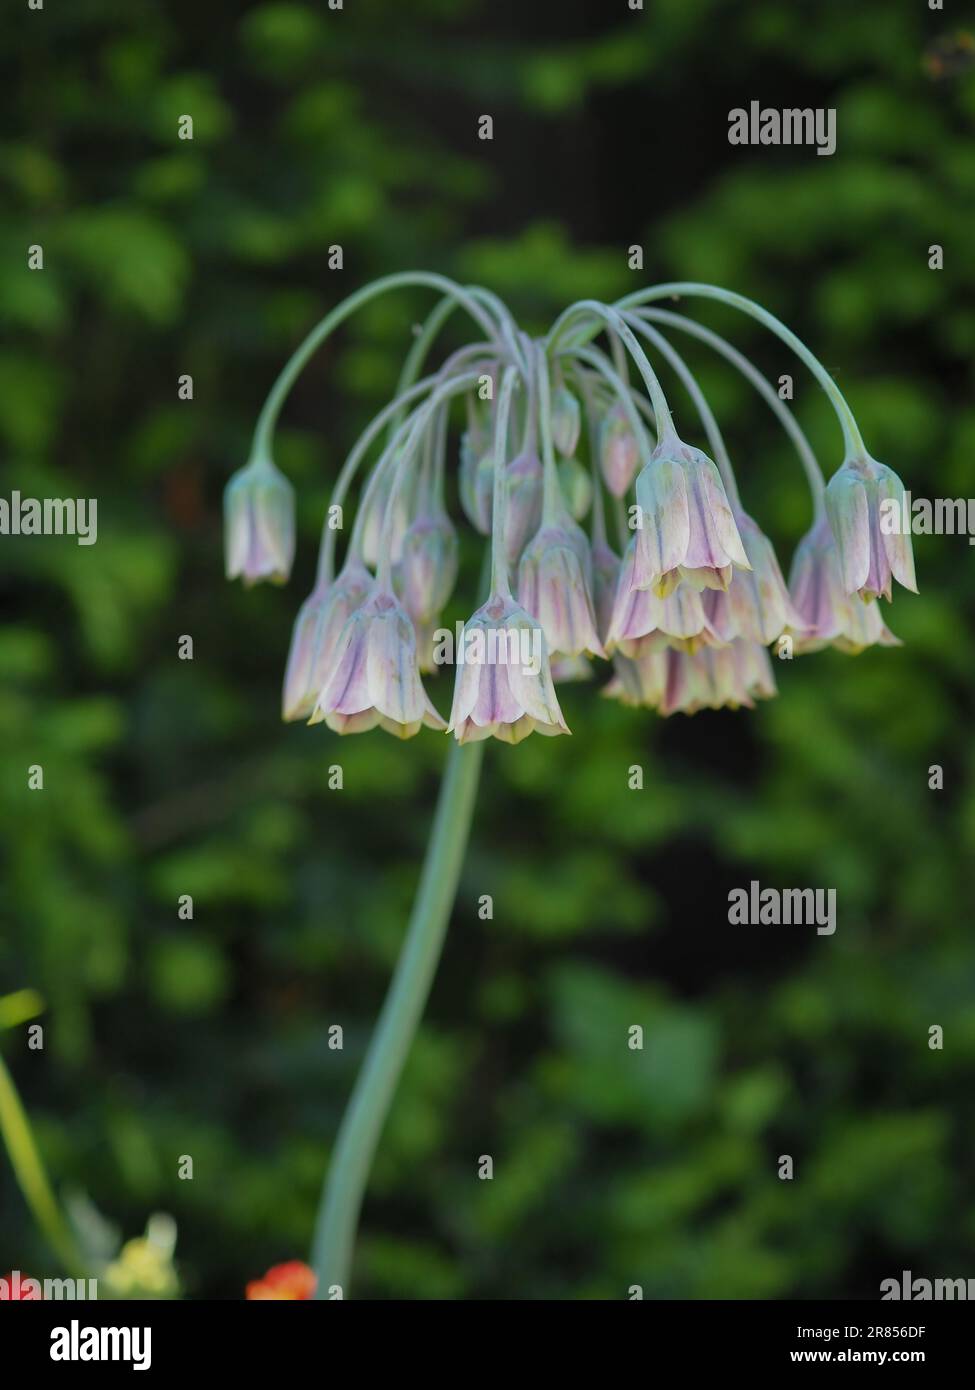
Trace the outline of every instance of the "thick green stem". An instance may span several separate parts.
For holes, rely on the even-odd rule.
[[[402,950],[380,1017],[338,1134],[317,1217],[311,1259],[318,1277],[317,1298],[329,1299],[337,1286],[346,1297],[359,1213],[376,1146],[432,984],[456,892],[471,825],[484,746],[481,741],[463,745],[455,743],[450,750],[419,885]]]

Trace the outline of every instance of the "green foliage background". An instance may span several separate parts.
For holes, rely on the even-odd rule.
[[[222,580],[220,497],[278,365],[320,314],[370,277],[415,265],[490,285],[535,332],[572,298],[615,296],[662,278],[710,279],[759,298],[809,340],[849,394],[871,448],[922,497],[973,494],[973,69],[933,76],[923,54],[951,25],[916,2],[660,0],[519,5],[477,0],[348,0],[339,14],[320,4],[78,0],[38,12],[5,0],[0,164],[0,420],[7,494],[98,497],[99,542],[2,539],[0,563],[13,614],[0,631],[4,919],[0,991],[36,987],[47,1001],[45,1051],[28,1052],[23,1025],[1,1039],[58,1188],[82,1190],[131,1236],[154,1208],[174,1213],[186,1296],[233,1297],[271,1262],[304,1255],[330,1143],[398,951],[446,746],[430,733],[402,747],[379,733],[348,740],[278,722],[279,687],[293,615],[309,584],[328,489],[347,448],[385,399],[429,296],[391,296],[362,315],[321,352],[287,406],[277,457],[299,490],[300,557],[289,589],[242,592]],[[662,720],[599,700],[594,686],[565,689],[572,738],[489,748],[476,828],[435,993],[382,1142],[356,1264],[358,1293],[375,1298],[621,1298],[635,1282],[652,1298],[874,1297],[888,1275],[975,1276],[973,1181],[975,747],[972,740],[972,553],[962,538],[918,539],[919,598],[899,594],[890,619],[905,648],[779,664],[780,698],[754,711]],[[788,555],[809,521],[802,475],[767,411],[723,364],[683,342],[725,429],[746,502]],[[838,154],[728,146],[727,111],[750,102],[837,107]],[[838,932],[728,927],[727,892],[750,882],[837,888]],[[770,375],[797,374],[797,412],[830,472],[840,438],[824,398],[772,339],[730,311],[686,306],[751,352]],[[0,1164],[0,1266],[54,1273],[5,1163]],[[626,270],[630,243],[645,246],[646,274]],[[26,246],[44,245],[44,273],[26,271]],[[631,1023],[645,1027],[644,1053],[625,1050]],[[495,1156],[494,1182],[474,1178],[481,1153]],[[44,765],[45,791],[25,790],[31,763]],[[180,114],[194,115],[193,143],[175,140]],[[492,145],[475,139],[483,112],[496,119]],[[182,372],[196,382],[192,404],[175,397]],[[479,894],[494,895],[494,921],[477,919]],[[632,763],[645,766],[645,791],[626,788]],[[181,893],[194,895],[194,921],[176,919]],[[945,246],[945,270],[928,270],[930,244]],[[175,1178],[181,1154],[194,1156],[194,1181]],[[326,789],[334,761],[344,764],[345,790]],[[327,1049],[332,1023],[345,1027],[345,1051]],[[346,248],[343,272],[326,268],[333,243]],[[194,661],[176,659],[180,635],[193,635]],[[794,1155],[795,1181],[776,1177],[783,1153]],[[944,791],[927,788],[933,763],[945,766]],[[675,385],[680,424],[699,439]]]

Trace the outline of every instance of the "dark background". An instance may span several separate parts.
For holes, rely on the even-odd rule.
[[[371,277],[414,266],[490,286],[535,333],[576,297],[613,297],[666,278],[710,280],[760,299],[807,340],[847,392],[870,447],[920,497],[971,495],[975,78],[953,20],[903,0],[777,4],[682,0],[540,4],[439,0],[233,5],[75,0],[37,12],[4,0],[0,164],[0,422],[6,495],[98,497],[99,542],[2,538],[0,564],[12,615],[0,630],[4,930],[0,942],[0,994],[37,990],[46,1048],[28,1052],[24,1008],[8,1000],[2,1044],[57,1190],[85,1194],[129,1238],[159,1209],[178,1221],[177,1267],[184,1297],[234,1297],[272,1261],[304,1256],[330,1143],[397,955],[446,745],[431,733],[405,744],[279,724],[279,690],[294,612],[310,586],[327,492],[348,447],[387,398],[429,294],[396,294],[373,305],[325,346],[294,391],[278,434],[277,459],[299,489],[299,556],[289,588],[245,591],[222,580],[221,496],[278,366],[322,313]],[[637,1282],[648,1297],[874,1297],[884,1276],[972,1277],[973,989],[972,553],[962,537],[917,538],[920,598],[899,593],[889,622],[906,647],[777,663],[781,698],[754,711],[661,719],[599,699],[595,684],[563,691],[572,739],[489,747],[476,826],[440,975],[377,1158],[358,1251],[357,1293],[374,1298],[620,1298]],[[809,521],[808,495],[790,447],[750,388],[703,349],[681,341],[724,428],[746,502],[787,558]],[[836,424],[823,396],[774,338],[732,311],[688,303],[775,377],[795,374],[798,412],[828,475],[840,461]],[[729,927],[726,894],[750,882],[837,889],[840,927],[831,939],[800,927]],[[728,110],[763,105],[837,107],[838,153],[728,145]],[[0,1165],[0,1267],[56,1273],[6,1165]],[[620,1043],[634,1021],[647,1033],[642,1055]],[[44,272],[26,271],[26,246],[44,245]],[[26,766],[44,765],[44,792],[26,791]],[[475,1179],[480,1153],[495,1156],[494,1183]],[[329,793],[326,769],[341,760],[346,789]],[[645,272],[626,269],[629,244],[645,247]],[[182,372],[194,375],[194,402],[176,400]],[[174,138],[182,113],[194,115],[194,141]],[[344,1025],[345,1051],[326,1048],[331,1023]],[[643,764],[645,791],[627,790],[627,769]],[[496,122],[492,144],[475,138],[482,113]],[[931,243],[945,246],[945,270],[927,269]],[[480,894],[494,895],[494,921],[477,919]],[[180,635],[193,635],[194,661],[176,659]],[[944,765],[944,791],[928,790],[930,765]],[[780,1182],[777,1156],[789,1153],[797,1176]],[[179,922],[175,902],[188,892],[196,915]],[[469,584],[450,620],[472,607]]]

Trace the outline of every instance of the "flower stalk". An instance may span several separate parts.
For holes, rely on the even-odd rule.
[[[484,747],[482,742],[466,745],[454,742],[450,749],[418,889],[401,952],[386,999],[337,1136],[319,1206],[312,1247],[312,1265],[318,1276],[316,1298],[327,1299],[348,1294],[355,1237],[365,1188],[378,1140],[428,997],[440,956],[469,838]]]

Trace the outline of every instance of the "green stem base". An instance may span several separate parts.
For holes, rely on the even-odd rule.
[[[428,997],[441,952],[468,841],[484,747],[481,741],[465,745],[454,743],[449,753],[418,889],[401,954],[373,1036],[340,1127],[317,1214],[311,1261],[318,1277],[316,1296],[320,1299],[347,1297],[351,1262],[362,1199],[379,1137]]]

